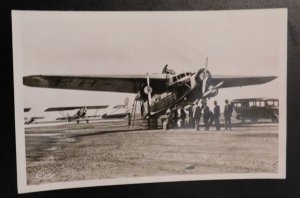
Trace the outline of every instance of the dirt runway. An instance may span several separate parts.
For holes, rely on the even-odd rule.
[[[114,130],[109,129],[112,123],[97,123],[64,125],[48,127],[26,128],[26,161],[27,181],[28,185],[54,182],[83,180],[148,176],[162,176],[192,174],[229,173],[276,173],[278,166],[278,124],[267,123],[257,124],[246,124],[237,126],[231,131],[215,131],[214,127],[211,131],[196,131],[192,129],[160,130],[129,130],[125,123],[114,123]]]

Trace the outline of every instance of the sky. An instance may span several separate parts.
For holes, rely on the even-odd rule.
[[[200,68],[205,67],[205,60],[208,56],[208,68],[213,75],[279,76],[276,80],[263,85],[235,88],[220,89],[218,95],[209,101],[209,106],[216,99],[222,107],[225,99],[256,97],[269,97],[278,98],[283,87],[279,85],[287,77],[281,75],[286,68],[286,29],[281,9],[276,10],[236,11],[213,11],[161,12],[92,12],[14,11],[12,15],[13,25],[14,69],[21,72],[24,76],[38,74],[47,75],[51,74],[90,75],[113,74],[135,74],[160,73],[165,64],[178,73],[185,71],[195,72]],[[128,97],[133,103],[134,94],[89,91],[82,91],[36,88],[17,85],[23,89],[24,106],[33,108],[26,116],[44,116],[50,119],[60,116],[60,113],[43,113],[44,109],[55,106],[102,105],[116,105],[125,103],[123,98]]]

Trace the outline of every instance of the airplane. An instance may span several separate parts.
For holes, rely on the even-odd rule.
[[[31,117],[28,119],[29,118],[25,118],[25,120],[24,124],[37,124],[36,120],[39,119],[44,119],[44,117]]]
[[[186,106],[202,99],[208,99],[217,95],[219,89],[223,88],[238,87],[263,84],[271,81],[277,78],[276,76],[226,76],[212,75],[207,68],[207,59],[205,68],[201,68],[197,71],[193,72],[184,72],[177,74],[172,70],[170,70],[165,66],[162,73],[131,75],[91,75],[87,76],[65,75],[32,75],[23,77],[23,84],[27,86],[36,87],[61,89],[84,90],[96,91],[115,92],[136,94],[135,102],[141,102],[141,115],[145,115],[144,118],[156,118],[165,113],[166,110],[175,106],[176,104]]]
[[[79,106],[61,107],[51,107],[46,109],[45,112],[60,111],[58,112],[72,110],[77,110],[75,114],[71,116],[69,116],[69,115],[57,118],[56,120],[65,120],[68,122],[70,122],[76,120],[77,123],[79,124],[80,121],[83,120],[87,123],[89,122],[89,118],[101,117],[99,116],[101,115],[96,115],[97,111],[96,111],[95,115],[89,116],[86,115],[88,109],[94,109],[98,110],[100,109],[104,109],[108,107],[108,105],[103,105],[99,106]]]
[[[44,119],[44,117],[31,117],[29,118],[25,117],[24,120],[25,120],[24,124],[35,124],[38,123],[34,120],[39,119]],[[32,108],[24,108],[24,112],[29,112],[31,109]]]

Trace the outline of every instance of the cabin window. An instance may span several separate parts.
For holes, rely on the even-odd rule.
[[[183,78],[185,76],[184,72],[183,74],[180,74],[176,77],[179,79]]]
[[[255,106],[255,103],[251,101],[250,100],[249,105],[250,107]]]
[[[174,84],[177,80],[177,77],[175,75],[172,79],[172,80]]]
[[[279,106],[279,102],[278,101],[274,101],[274,106],[278,107]]]
[[[265,102],[261,101],[260,105],[261,103],[261,107],[265,107]]]
[[[256,101],[256,106],[260,107],[258,106],[260,106],[260,101]]]

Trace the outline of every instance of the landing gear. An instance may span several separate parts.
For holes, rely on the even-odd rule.
[[[75,121],[78,123],[76,124],[79,124],[79,120]]]

